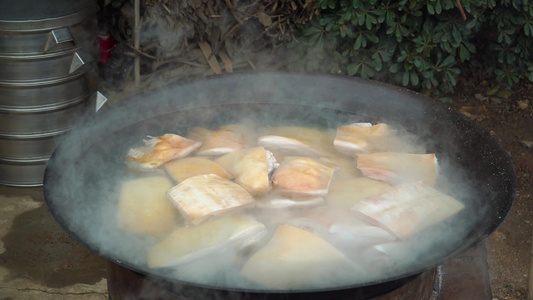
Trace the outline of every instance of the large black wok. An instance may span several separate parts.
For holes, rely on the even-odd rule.
[[[423,250],[426,255],[415,257],[384,277],[327,290],[287,291],[292,295],[335,293],[339,291],[352,291],[357,295],[359,290],[388,289],[420,273],[438,266],[483,241],[501,224],[512,206],[516,186],[514,172],[509,156],[493,138],[476,123],[438,102],[406,89],[371,81],[337,76],[276,73],[225,76],[175,85],[119,102],[89,118],[72,130],[55,151],[47,165],[44,182],[45,197],[50,210],[60,225],[72,236],[91,250],[114,263],[165,282],[199,289],[205,292],[220,290],[250,295],[275,296],[280,292],[203,285],[174,278],[171,273],[148,268],[142,258],[144,240],[115,228],[117,181],[125,175],[124,159],[129,148],[138,144],[147,135],[155,136],[169,132],[183,134],[193,126],[216,127],[245,117],[258,122],[316,126],[331,128],[354,121],[386,122],[414,134],[426,143],[427,151],[437,153],[442,174],[436,186],[465,203],[467,207],[459,215],[438,225],[454,231]],[[422,233],[417,237],[421,240],[428,238]]]

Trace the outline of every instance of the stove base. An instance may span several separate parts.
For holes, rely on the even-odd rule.
[[[349,294],[349,290],[339,298],[340,293],[320,293],[306,294],[305,299],[315,298],[320,299],[360,299],[383,300],[449,300],[464,299],[491,300],[492,296],[490,288],[486,258],[486,245],[482,244],[477,247],[439,267],[416,276],[406,279],[404,284],[389,291],[391,287],[384,284],[385,291],[378,296],[370,296],[358,294]],[[116,300],[147,300],[151,299],[170,300],[229,299],[300,299],[301,297],[290,294],[279,294],[259,296],[255,294],[238,294],[238,298],[230,292],[218,291],[213,295],[213,291],[198,289],[179,292],[158,283],[145,276],[110,262],[108,266],[108,275],[107,279],[109,299]]]

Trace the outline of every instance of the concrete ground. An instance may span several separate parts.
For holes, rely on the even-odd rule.
[[[108,299],[106,277],[107,269],[106,261],[92,253],[68,236],[58,224],[50,213],[44,199],[42,187],[28,188],[22,188],[8,187],[0,185],[0,299],[5,300],[12,299],[67,300],[101,300]]]

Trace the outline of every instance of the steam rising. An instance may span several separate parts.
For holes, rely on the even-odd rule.
[[[145,175],[128,171],[124,161],[129,148],[137,146],[148,135],[154,136],[171,133],[185,136],[192,127],[199,126],[213,129],[221,125],[243,123],[260,130],[269,126],[310,126],[334,131],[337,126],[358,122],[385,122],[393,127],[404,142],[402,150],[413,153],[436,153],[439,160],[440,171],[436,188],[464,203],[467,207],[451,220],[443,222],[402,242],[391,242],[365,250],[355,249],[349,255],[354,261],[354,271],[342,281],[316,284],[316,288],[338,288],[348,286],[358,286],[403,277],[443,263],[443,258],[476,242],[477,236],[471,237],[475,227],[487,212],[487,206],[481,202],[496,195],[481,194],[479,182],[463,169],[468,162],[459,161],[462,157],[463,145],[450,143],[453,139],[449,131],[436,136],[434,125],[429,124],[428,106],[420,101],[408,101],[403,94],[382,86],[376,86],[364,81],[339,80],[332,77],[313,77],[272,74],[258,74],[251,76],[224,77],[220,79],[188,84],[131,99],[101,113],[73,130],[56,151],[48,166],[45,188],[49,205],[60,224],[80,241],[99,254],[118,264],[158,277],[214,287],[264,290],[266,289],[243,278],[233,268],[229,272],[224,266],[243,263],[232,253],[221,252],[204,260],[193,262],[175,269],[151,269],[146,266],[147,248],[157,242],[158,238],[135,235],[118,229],[116,218],[121,181]],[[284,217],[277,212],[270,219],[274,224]],[[381,270],[377,273],[369,272],[377,267]],[[269,216],[261,215],[267,221]]]

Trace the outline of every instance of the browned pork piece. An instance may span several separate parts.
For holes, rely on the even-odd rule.
[[[171,180],[163,176],[148,177],[130,180],[123,182],[121,186],[117,219],[118,227],[134,233],[146,235],[162,235],[172,230],[176,223],[180,219],[177,212],[170,202],[166,198],[165,193],[172,185]]]
[[[202,142],[202,146],[197,150],[196,155],[205,156],[217,156],[226,154],[238,150],[245,149],[248,145],[254,133],[249,129],[240,125],[225,125],[227,126],[222,126],[215,130],[209,130],[204,128],[198,127],[193,128],[189,133],[189,137],[197,139]]]
[[[335,207],[342,207],[349,208],[359,201],[373,195],[379,194],[391,188],[391,186],[383,181],[375,180],[364,177],[357,177],[359,178],[354,178],[342,180],[335,180],[331,182],[327,197],[328,205]]]
[[[286,157],[284,161],[283,161],[273,174],[272,179],[273,189],[278,192],[284,194],[308,195],[321,196],[326,195],[335,169],[322,164],[316,159],[305,157]]]
[[[186,156],[200,147],[202,143],[173,134],[164,134],[166,135],[155,137],[150,137],[146,140],[144,140],[145,146],[130,149],[126,160],[134,161],[140,164],[141,167],[146,168],[156,168],[166,162]]]
[[[269,174],[277,163],[273,155],[262,147],[255,147],[253,148],[245,149],[232,152],[216,159],[215,162],[222,166],[231,173],[231,175],[235,177],[235,182],[240,185],[251,194],[254,195],[262,194],[270,190],[270,185]]]
[[[170,267],[194,261],[203,258],[221,253],[237,253],[242,250],[252,248],[256,243],[260,242],[267,232],[265,226],[251,217],[246,215],[231,215],[229,216],[223,216],[211,219],[199,225],[193,226],[186,226],[176,229],[160,242],[156,244],[148,250],[148,266],[152,268]]]
[[[185,158],[177,159],[164,164],[164,167],[171,176],[175,181],[180,182],[192,177],[199,175],[211,174],[215,174],[221,177],[228,179],[233,179],[233,176],[221,166],[208,158],[204,157],[187,157]]]
[[[357,212],[369,221],[393,233],[400,238],[404,239],[430,226],[440,222],[456,214],[464,208],[464,204],[458,201],[452,197],[437,190],[421,182],[415,183],[408,183],[396,186],[380,194],[363,199],[354,205],[351,209]]]
[[[290,289],[320,288],[325,286],[340,285],[350,280],[349,275],[352,271],[352,264],[343,254],[330,244],[318,236],[308,231],[286,225],[280,225],[268,243],[248,259],[241,270],[243,276],[269,289],[277,289],[281,290]]]
[[[279,153],[283,155],[302,156],[319,157],[333,153],[334,149],[329,145],[332,145],[332,137],[325,131],[307,127],[289,126],[285,126],[283,127],[274,127],[269,129],[265,135],[259,137],[258,144],[275,153]]]
[[[427,184],[433,186],[435,183],[438,173],[438,163],[435,154],[417,154],[390,152],[380,152],[369,154],[357,154],[357,168],[363,172],[363,174],[372,179],[381,180],[393,185],[410,182],[422,181]]]
[[[205,175],[201,175],[189,178],[168,190],[167,195],[168,199],[172,202],[187,221],[193,224],[198,224],[211,216],[244,208],[254,204],[254,199],[247,191],[237,184],[229,180],[214,174],[209,174]]]
[[[380,148],[379,145],[383,143],[383,139],[391,135],[391,131],[387,124],[382,123],[374,125],[370,123],[356,123],[338,127],[336,136],[334,140],[334,147],[340,152],[352,156],[358,153],[368,153],[373,152]]]

